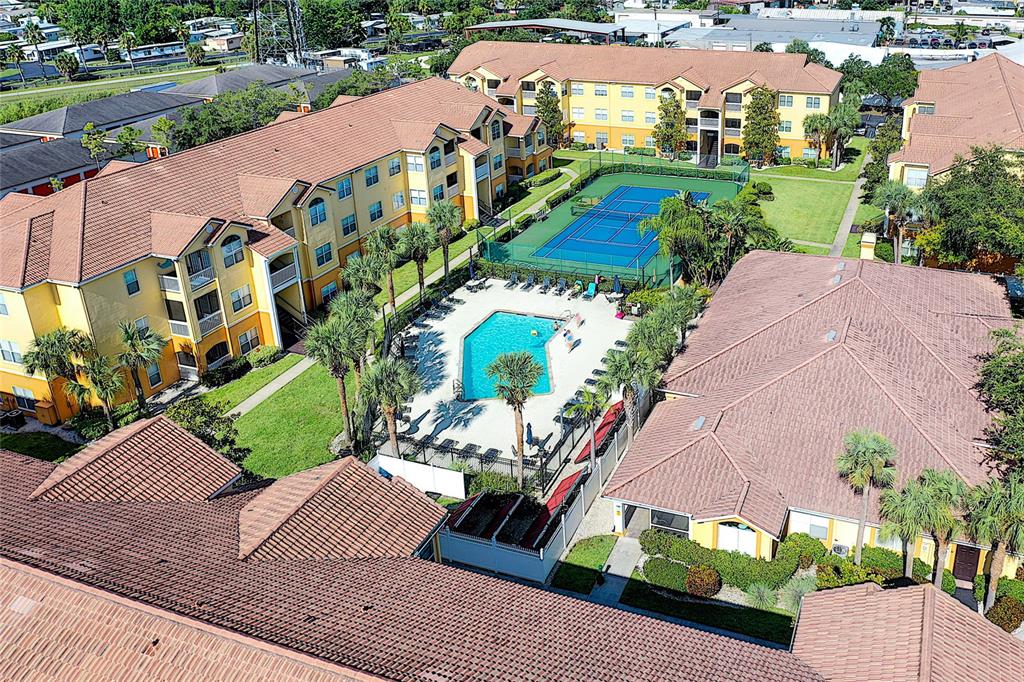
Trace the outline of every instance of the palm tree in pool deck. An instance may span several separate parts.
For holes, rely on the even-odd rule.
[[[430,224],[435,230],[442,249],[444,268],[444,279],[447,284],[449,272],[449,247],[451,242],[455,237],[462,223],[462,210],[451,201],[445,200],[432,203],[427,212],[427,217]]]
[[[1024,474],[1018,472],[1008,475],[1005,479],[991,478],[986,482],[975,487],[969,492],[967,521],[969,534],[978,542],[992,547],[989,565],[984,610],[992,609],[997,593],[998,582],[1002,574],[1007,553],[1024,550]]]
[[[319,362],[336,381],[339,395],[340,406],[342,411],[346,433],[352,435],[352,425],[345,384],[348,373],[351,368],[350,346],[352,342],[350,332],[341,319],[330,315],[326,320],[315,323],[308,328],[304,341],[306,354]]]
[[[397,433],[397,414],[401,406],[412,398],[422,387],[421,381],[409,364],[403,360],[390,356],[385,356],[372,364],[366,372],[363,380],[362,395],[365,400],[379,405],[385,419],[389,435],[389,439],[395,456],[399,456]]]
[[[401,234],[399,238],[399,247],[402,254],[407,258],[415,262],[417,270],[419,289],[419,300],[422,305],[425,284],[424,279],[424,266],[432,251],[436,248],[438,239],[436,231],[429,224],[416,222],[409,225]]]
[[[924,484],[916,479],[907,482],[901,490],[890,489],[882,491],[880,502],[880,512],[884,520],[881,530],[881,537],[885,539],[895,537],[901,540],[904,558],[904,577],[913,578],[913,563],[917,537],[934,525],[933,517],[937,512],[930,492]]]
[[[677,329],[677,345],[681,347],[685,339],[685,333],[690,323],[701,311],[705,302],[705,296],[699,288],[693,285],[670,287],[664,302],[660,307],[664,311],[663,316]]]
[[[524,458],[525,454],[523,416],[523,409],[527,400],[534,395],[534,389],[544,370],[529,352],[520,351],[503,353],[497,356],[494,361],[485,368],[486,375],[495,380],[495,391],[497,396],[501,398],[513,409],[515,425],[517,468],[517,480],[520,490],[524,484]]]
[[[661,202],[659,206],[659,214],[643,219],[638,225],[638,231],[641,236],[650,231],[656,232],[660,252],[668,261],[670,284],[675,282],[674,260],[682,253],[684,235],[682,222],[688,209],[684,201],[679,197],[669,197]]]
[[[837,456],[836,465],[838,473],[845,478],[853,489],[861,494],[862,506],[858,524],[854,561],[859,566],[861,560],[865,525],[869,508],[870,491],[872,487],[886,488],[891,486],[895,479],[895,469],[893,465],[896,454],[895,448],[889,440],[877,432],[864,430],[848,433],[844,439],[844,451]]]
[[[65,386],[65,392],[72,397],[82,406],[88,405],[90,394],[95,394],[101,404],[107,423],[109,432],[115,429],[113,416],[113,404],[119,394],[124,388],[124,377],[119,367],[115,366],[107,357],[100,355],[94,355],[85,360],[80,366],[80,372],[85,380],[85,384],[76,380],[68,382]]]
[[[639,389],[652,389],[660,382],[660,374],[649,354],[636,352],[636,349],[629,348],[624,351],[612,353],[606,366],[606,373],[601,377],[600,386],[610,394],[620,390],[627,416],[627,425],[631,439],[637,426],[638,409],[637,402]]]
[[[941,470],[927,469],[922,472],[920,479],[928,491],[934,508],[934,513],[930,516],[927,530],[934,535],[936,543],[936,553],[932,578],[935,586],[941,589],[943,573],[952,541],[963,529],[962,517],[966,502],[967,487],[963,480],[951,470]]]
[[[588,423],[589,427],[590,449],[590,462],[593,470],[596,460],[596,440],[595,425],[598,419],[603,415],[609,404],[607,394],[603,391],[584,390],[578,402],[573,403],[565,410],[565,414],[570,417],[578,416]]]
[[[387,226],[383,226],[370,233],[367,237],[367,247],[368,255],[377,261],[387,277],[388,301],[392,311],[396,310],[394,275],[394,270],[397,265],[399,253],[399,243],[398,236],[393,228]]]
[[[140,369],[159,362],[168,341],[157,333],[148,328],[140,329],[135,323],[128,321],[122,321],[118,323],[120,340],[124,349],[117,357],[117,361],[123,366],[128,368],[132,377],[139,411],[144,412],[146,405],[144,392],[140,376]]]

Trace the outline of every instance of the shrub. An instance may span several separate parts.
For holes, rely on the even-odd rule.
[[[722,577],[718,571],[711,567],[702,565],[691,566],[686,573],[685,586],[686,592],[694,596],[709,598],[714,596],[721,590],[722,584]]]
[[[586,143],[581,142],[577,142],[573,141],[575,142],[570,143],[569,148],[574,151],[586,151],[587,147]]]
[[[943,591],[951,595],[955,595],[956,585],[956,580],[951,571],[946,568],[943,572],[941,587]]]
[[[773,188],[768,182],[755,182],[750,185],[753,191],[759,199],[772,200],[774,199]]]
[[[754,608],[765,610],[775,607],[778,599],[778,593],[763,583],[753,583],[745,590],[746,600],[749,605]]]
[[[862,552],[862,564],[865,568],[873,571],[888,579],[894,579],[902,576],[904,571],[904,559],[902,554],[888,549],[877,547],[863,547]],[[915,557],[912,572],[914,581],[921,583],[926,581],[931,571],[931,567],[920,559]]]
[[[642,156],[648,156],[652,157],[656,156],[657,150],[653,148],[643,147],[628,147],[624,147],[624,153]]]
[[[827,589],[863,583],[871,581],[880,584],[885,581],[882,575],[872,572],[862,566],[858,566],[851,561],[844,560],[837,562],[819,563],[817,567],[817,589]]]
[[[891,242],[887,241],[877,241],[875,248],[875,259],[890,263],[894,263],[894,251]]]
[[[997,597],[1010,596],[1024,604],[1024,581],[1004,577],[999,580],[997,588]],[[987,580],[987,576],[983,574],[975,577],[974,582],[974,595],[977,601],[983,601],[985,594],[985,588]]]
[[[1010,596],[1004,596],[998,598],[986,615],[988,619],[1008,633],[1012,633],[1024,623],[1024,603]]]
[[[266,345],[258,348],[248,353],[246,357],[253,368],[260,368],[268,366],[272,364],[282,357],[284,353],[280,347],[272,345]]]
[[[555,207],[567,198],[570,194],[570,189],[562,189],[554,192],[546,199],[545,204],[549,210]]]
[[[666,294],[666,290],[662,289],[639,289],[629,293],[625,299],[627,306],[640,305],[640,315],[645,314],[665,301]]]
[[[651,558],[646,561],[643,568],[644,575],[649,583],[656,586],[676,591],[681,593],[686,591],[689,574],[687,568],[681,564],[661,558]]]
[[[642,551],[649,556],[664,556],[668,554],[669,548],[672,543],[673,538],[670,534],[651,529],[647,529],[640,534],[639,541]]]
[[[89,408],[79,412],[68,420],[68,425],[86,440],[94,440],[106,435],[109,431],[106,419],[102,410],[97,408]],[[137,404],[133,399],[132,401],[113,407],[113,420],[116,429],[132,423],[142,417],[137,408]]]
[[[201,384],[208,387],[216,387],[227,383],[244,375],[251,369],[251,365],[247,357],[241,356],[229,361],[213,370],[208,370],[201,375],[200,380]]]
[[[523,181],[523,185],[527,187],[539,187],[548,184],[558,178],[561,174],[561,170],[557,168],[551,168]]]
[[[514,223],[514,227],[518,230],[524,230],[535,222],[535,218],[533,214],[527,214],[517,219]]]
[[[470,494],[474,494],[485,491],[489,491],[501,493],[514,492],[518,492],[520,489],[515,478],[511,476],[490,471],[483,471],[473,477],[470,482],[469,489]]]
[[[480,224],[481,224],[479,220],[474,218],[466,221],[463,225],[463,230],[466,232],[479,228]]]
[[[807,594],[815,590],[817,586],[817,581],[816,577],[810,573],[798,576],[794,575],[781,589],[780,594],[783,608],[793,613],[798,611],[803,597]]]

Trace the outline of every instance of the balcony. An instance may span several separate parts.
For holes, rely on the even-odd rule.
[[[727,135],[737,136],[741,135],[742,129],[738,127],[724,127],[724,134]]]
[[[212,266],[211,266],[190,274],[189,275],[190,285],[193,290],[200,288],[211,282],[215,279],[214,271]]]
[[[527,146],[526,147],[526,155],[528,156],[534,153],[534,147],[533,145],[529,145]]]
[[[487,95],[492,97],[496,96],[497,92],[497,88],[488,88],[487,87],[486,92]]]
[[[742,111],[742,102],[726,102],[725,107],[725,111]]]
[[[489,164],[485,164],[476,167],[475,174],[475,179],[478,181],[487,178],[488,174]]]
[[[521,158],[521,153],[519,147],[509,147],[506,151],[507,155],[511,158]]]
[[[182,337],[191,338],[191,331],[187,322],[174,320],[169,320],[170,330],[172,335]]]
[[[294,226],[288,228],[283,230],[284,233],[292,237],[292,238],[296,238],[296,230]]]
[[[176,293],[182,293],[181,284],[179,280],[176,276],[168,275],[158,275],[159,287],[161,291]]]
[[[449,166],[455,163],[457,156],[454,151],[445,155],[444,160],[445,158],[445,166]]]
[[[293,283],[297,278],[297,272],[294,261],[285,265],[279,269],[270,273],[271,286],[273,293]]]
[[[522,96],[523,100],[534,100],[536,96],[536,91],[532,90],[522,90]]]
[[[200,338],[204,337],[213,331],[224,325],[224,319],[222,311],[218,311],[207,316],[199,320],[199,326]]]
[[[692,126],[688,125],[686,129],[688,134],[697,134],[699,129],[698,130],[698,126]]]

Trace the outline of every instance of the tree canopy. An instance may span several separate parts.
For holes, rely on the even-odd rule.
[[[249,85],[244,89],[226,93],[214,100],[196,107],[189,107],[181,110],[180,119],[171,132],[175,150],[183,150],[261,127],[273,121],[290,103],[289,95],[257,81]]]
[[[742,143],[745,154],[752,159],[769,165],[773,164],[779,142],[778,130],[780,119],[777,103],[778,93],[764,86],[760,86],[751,91],[750,101],[746,104],[744,112],[746,121],[742,131]]]

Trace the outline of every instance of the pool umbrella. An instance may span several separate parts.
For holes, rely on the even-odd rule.
[[[527,422],[526,433],[526,441],[528,445],[533,446],[533,441],[532,424]]]
[[[473,261],[474,260],[470,259],[469,264],[469,279],[471,280],[475,279],[474,274],[474,266]]]

